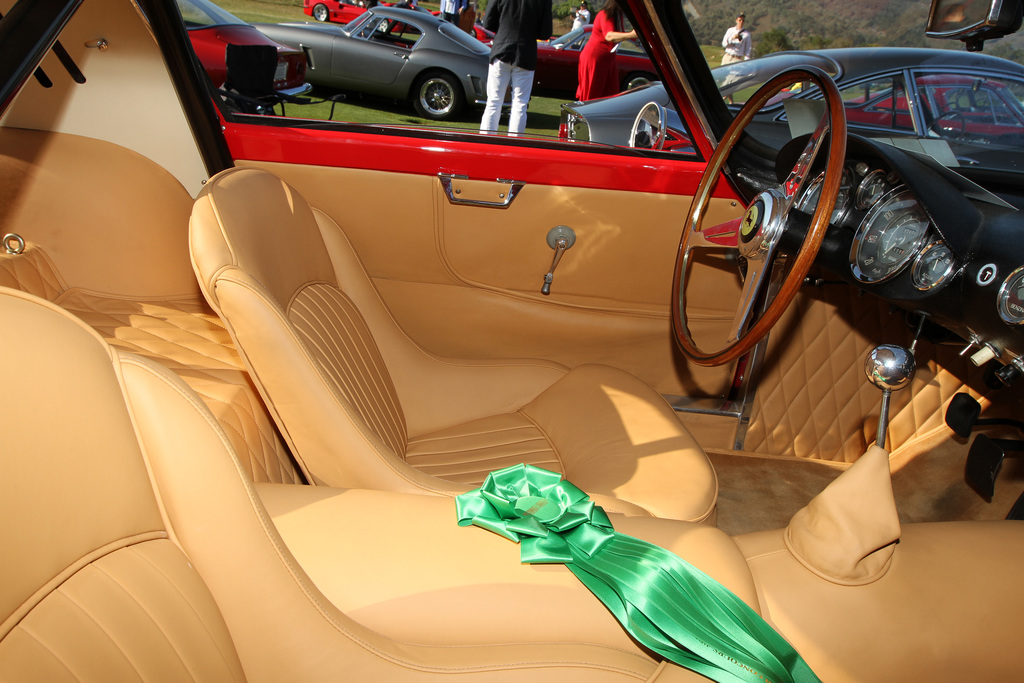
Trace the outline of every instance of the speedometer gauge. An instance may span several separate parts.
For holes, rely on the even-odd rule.
[[[894,191],[879,200],[865,217],[854,238],[851,254],[851,264],[854,276],[862,282],[869,283],[881,282],[897,274],[920,250],[929,225],[929,219],[908,189]]]
[[[1007,276],[1000,288],[997,301],[998,314],[1006,322],[1013,325],[1019,325],[1024,324],[1024,266],[1015,270]]]

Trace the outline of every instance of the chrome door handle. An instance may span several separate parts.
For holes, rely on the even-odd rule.
[[[468,199],[457,197],[462,191],[454,187],[453,181],[457,179],[468,180],[468,177],[449,174],[439,173],[438,176],[450,204],[502,209],[508,208],[525,184],[525,182],[501,179],[494,181],[509,186],[498,193],[496,201],[477,199]]]

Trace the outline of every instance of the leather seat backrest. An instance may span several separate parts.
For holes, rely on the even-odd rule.
[[[5,570],[0,586],[0,677],[9,680],[142,680],[171,679],[244,680],[244,676],[222,616],[205,585],[168,533],[117,377],[111,372],[112,352],[93,330],[43,301],[13,290],[2,290],[0,316],[8,333],[0,333],[0,357],[5,358],[0,406],[4,427],[0,479],[4,484],[0,500],[0,552]]]
[[[256,169],[239,168],[218,175],[201,192],[194,207],[190,235],[193,265],[208,302],[221,314],[279,426],[312,482],[320,480],[323,473],[309,470],[309,461],[330,462],[338,459],[334,450],[339,431],[348,433],[343,442],[403,459],[409,441],[406,419],[389,370],[366,321],[338,283],[334,265],[312,209],[298,193],[272,174]],[[333,471],[329,480],[338,485],[359,485],[362,480]],[[378,456],[361,459],[369,467],[390,468]]]

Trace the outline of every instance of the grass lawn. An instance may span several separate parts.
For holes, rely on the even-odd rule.
[[[467,107],[458,120],[439,122],[418,117],[411,104],[378,99],[347,92],[346,100],[335,105],[333,120],[386,125],[401,125],[443,127],[457,129],[478,130],[482,108]],[[214,0],[217,5],[250,23],[276,23],[292,21],[313,21],[303,12],[301,0]],[[526,134],[557,136],[560,105],[568,99],[534,95],[529,103]],[[327,120],[330,114],[331,104],[327,102],[309,105],[288,105],[285,111],[288,116],[308,119]],[[702,47],[710,64],[718,65],[723,51],[720,47]],[[428,9],[437,9],[439,3],[420,0],[420,5]],[[313,95],[322,97],[332,93],[314,91]],[[507,127],[507,113],[502,119],[502,127]]]
[[[333,120],[388,125],[427,126],[478,131],[483,108],[467,107],[456,120],[436,121],[420,118],[409,103],[389,101],[353,93],[346,93],[346,99],[335,106]],[[535,96],[531,99],[528,111],[526,134],[531,135],[557,136],[560,106],[567,99]],[[331,102],[326,102],[308,105],[287,105],[286,114],[291,117],[321,120],[327,120],[330,114]],[[502,129],[507,129],[507,113],[502,116]],[[331,94],[314,90],[313,97]]]

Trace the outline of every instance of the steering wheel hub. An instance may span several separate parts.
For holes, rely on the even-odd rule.
[[[782,208],[785,204],[783,196],[775,191],[769,190],[759,194],[749,205],[740,223],[738,246],[740,255],[750,260],[764,260],[769,257],[782,234],[786,213]]]

